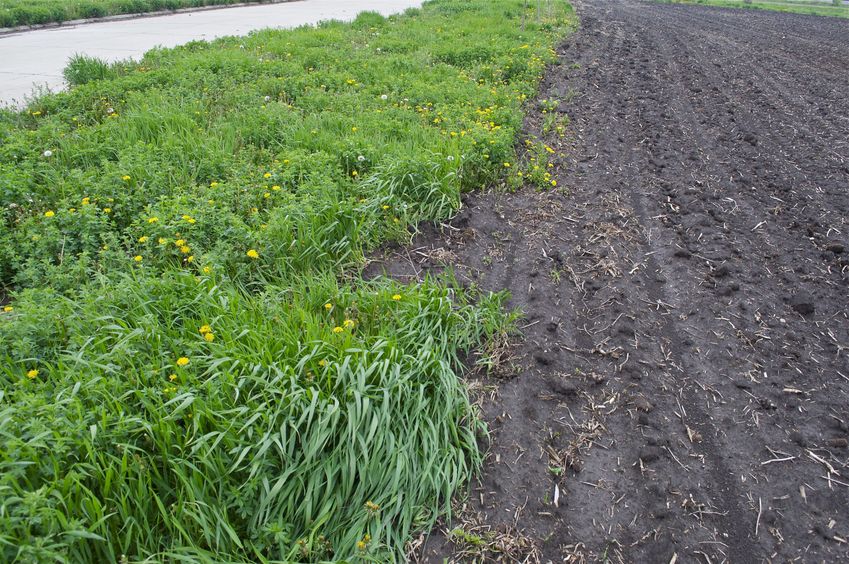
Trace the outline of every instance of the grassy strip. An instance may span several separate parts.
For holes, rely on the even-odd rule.
[[[481,461],[475,438],[481,427],[458,378],[461,356],[511,324],[502,309],[504,295],[479,295],[447,281],[400,286],[390,280],[364,281],[357,275],[366,251],[387,240],[408,238],[408,225],[451,216],[460,204],[460,193],[515,174],[513,146],[525,100],[534,95],[552,46],[572,26],[569,6],[552,0],[526,9],[523,0],[437,0],[397,18],[364,13],[351,24],[332,23],[290,31],[272,31],[150,52],[141,62],[110,65],[80,57],[67,69],[73,90],[39,98],[24,112],[0,111],[0,283],[10,297],[0,315],[0,548],[3,561],[242,561],[401,560],[410,531],[429,527]]]
[[[722,7],[767,10],[801,14],[849,18],[849,6],[842,4],[836,5],[832,3],[821,2],[791,1],[762,1],[746,2],[742,0],[655,0],[665,3],[674,3],[695,4]]]
[[[63,22],[80,19],[90,19],[123,14],[141,14],[165,10],[253,2],[260,3],[265,0],[0,0],[0,28]]]

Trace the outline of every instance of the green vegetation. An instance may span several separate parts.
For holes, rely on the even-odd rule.
[[[753,0],[655,0],[665,3],[680,3],[705,5],[723,7],[769,10],[803,14],[849,18],[849,7],[838,1],[792,0],[761,1]]]
[[[367,252],[387,240],[407,241],[411,224],[450,217],[459,208],[461,192],[506,180],[525,101],[533,97],[553,46],[573,25],[570,7],[557,1],[524,8],[524,0],[438,0],[394,18],[364,12],[351,25],[336,22],[290,31],[272,30],[148,53],[141,62],[110,65],[79,57],[66,70],[73,90],[39,97],[24,111],[0,110],[0,499],[0,561],[47,562],[402,560],[409,533],[430,527],[481,462],[476,441],[484,430],[457,374],[467,353],[511,328],[513,316],[503,311],[504,295],[482,294],[444,279],[404,285],[382,278],[365,282],[360,274]]]
[[[270,0],[0,0],[0,28],[61,22],[80,19],[89,19],[124,14],[139,14],[165,10],[251,2],[262,3]]]

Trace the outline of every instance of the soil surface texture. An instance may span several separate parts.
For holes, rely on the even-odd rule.
[[[419,561],[498,562],[849,562],[849,125],[849,25],[843,20],[760,11],[741,11],[618,0],[585,0],[577,5],[582,27],[560,48],[560,63],[549,69],[539,97],[559,100],[555,113],[572,118],[564,136],[543,132],[548,115],[534,104],[524,134],[554,148],[555,191],[542,192],[528,186],[512,194],[498,189],[468,196],[461,212],[450,224],[422,230],[410,247],[389,249],[369,266],[369,272],[416,279],[451,266],[462,284],[512,292],[511,305],[523,310],[522,335],[489,352],[498,360],[492,373],[469,378],[491,432],[487,464],[451,523],[415,544]]]

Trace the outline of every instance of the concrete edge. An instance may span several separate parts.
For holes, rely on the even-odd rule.
[[[89,24],[120,21],[180,14],[234,8],[247,7],[296,2],[302,0],[255,0],[257,1],[184,8],[173,10],[162,10],[153,12],[118,14],[96,18],[81,19],[30,25],[19,26],[8,28],[0,28],[0,37],[40,30],[69,28]]]

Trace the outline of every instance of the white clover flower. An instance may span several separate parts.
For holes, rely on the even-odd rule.
[[[363,155],[359,155],[357,158],[358,161],[361,162],[365,161],[365,157]]]
[[[264,97],[264,101],[267,102],[269,102],[271,99],[271,97],[267,95]]]
[[[43,156],[47,158],[51,157],[53,154],[54,153],[50,150],[46,150],[43,152]]]
[[[455,158],[451,155],[450,154],[447,158],[448,161],[453,161],[454,159]]]
[[[383,94],[382,96],[381,94],[381,99],[385,101],[386,100],[388,99],[388,95],[387,94]]]

